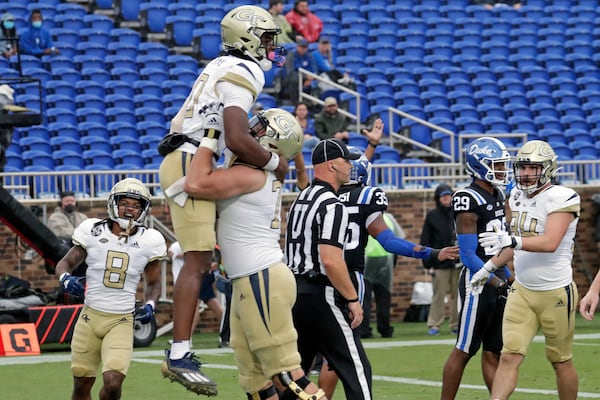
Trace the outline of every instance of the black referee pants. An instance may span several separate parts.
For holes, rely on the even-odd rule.
[[[315,355],[319,352],[325,357],[342,382],[347,400],[372,400],[372,375],[371,366],[360,340],[358,329],[353,332],[348,321],[348,312],[344,302],[332,286],[309,281],[299,276],[297,280],[298,295],[293,310],[293,317],[295,326],[298,333],[298,349],[302,359],[301,366],[308,376]]]

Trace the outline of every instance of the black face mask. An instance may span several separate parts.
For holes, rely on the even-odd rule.
[[[73,213],[76,209],[76,206],[74,205],[67,205],[66,207],[65,205],[64,211],[69,214]]]

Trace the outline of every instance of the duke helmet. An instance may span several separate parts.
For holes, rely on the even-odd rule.
[[[132,220],[134,226],[140,226],[144,225],[145,220],[150,211],[151,205],[151,196],[149,191],[145,185],[140,180],[133,178],[126,178],[116,183],[111,190],[107,205],[109,217],[112,221],[117,222],[122,229],[128,229],[130,223],[129,219],[119,217],[118,203],[123,198],[132,198],[140,201],[141,205],[139,214],[136,218]]]
[[[505,145],[499,139],[488,137],[482,137],[471,142],[466,149],[465,158],[467,173],[477,179],[484,180],[495,186],[504,186],[509,183],[511,172],[509,166],[511,157],[507,150]],[[504,170],[496,169],[498,163],[504,164]]]
[[[244,5],[235,8],[228,12],[223,18],[221,22],[221,35],[223,48],[227,51],[237,50],[257,63],[265,71],[271,70],[272,62],[286,62],[279,59],[270,59],[270,57],[284,57],[278,55],[283,53],[283,49],[273,47],[273,51],[272,55],[269,54],[271,49],[266,48],[261,36],[268,34],[273,35],[273,46],[276,46],[276,36],[281,32],[270,13],[264,9],[256,6]]]
[[[369,186],[370,182],[371,172],[372,166],[368,159],[367,159],[362,150],[357,147],[353,146],[348,146],[349,153],[358,153],[362,156],[356,160],[351,160],[350,162],[352,166],[350,173],[349,181],[345,184],[350,185],[358,184],[361,186]]]
[[[251,132],[257,137],[260,144],[269,151],[274,152],[283,157],[289,160],[302,150],[304,139],[304,134],[302,128],[297,120],[292,114],[285,110],[278,108],[272,108],[265,111],[260,111],[250,120],[249,124]]]
[[[533,140],[525,143],[518,152],[513,162],[513,166],[516,184],[516,187],[529,195],[548,183],[553,179],[557,171],[557,156],[550,145],[540,140]],[[540,174],[536,176],[536,182],[528,185],[522,183],[522,178],[521,173],[523,165],[538,165],[542,167]]]

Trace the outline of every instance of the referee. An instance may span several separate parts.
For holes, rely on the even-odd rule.
[[[298,333],[298,347],[302,360],[301,367],[308,374],[315,355],[319,352],[327,359],[330,367],[336,372],[343,384],[347,400],[370,400],[372,389],[371,367],[357,332],[353,330],[362,322],[363,310],[352,282],[343,255],[348,226],[348,211],[336,196],[341,185],[348,182],[351,168],[350,160],[358,159],[361,154],[351,153],[340,139],[326,139],[318,143],[311,154],[315,178],[311,185],[302,191],[289,210],[285,251],[288,266],[296,276],[297,288],[297,299],[293,309],[293,320]]]

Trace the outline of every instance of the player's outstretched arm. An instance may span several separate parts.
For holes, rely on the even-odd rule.
[[[600,290],[600,272],[598,272],[595,277],[588,291],[584,297],[580,300],[579,310],[581,314],[585,319],[590,320],[594,320],[594,314],[599,302]]]

